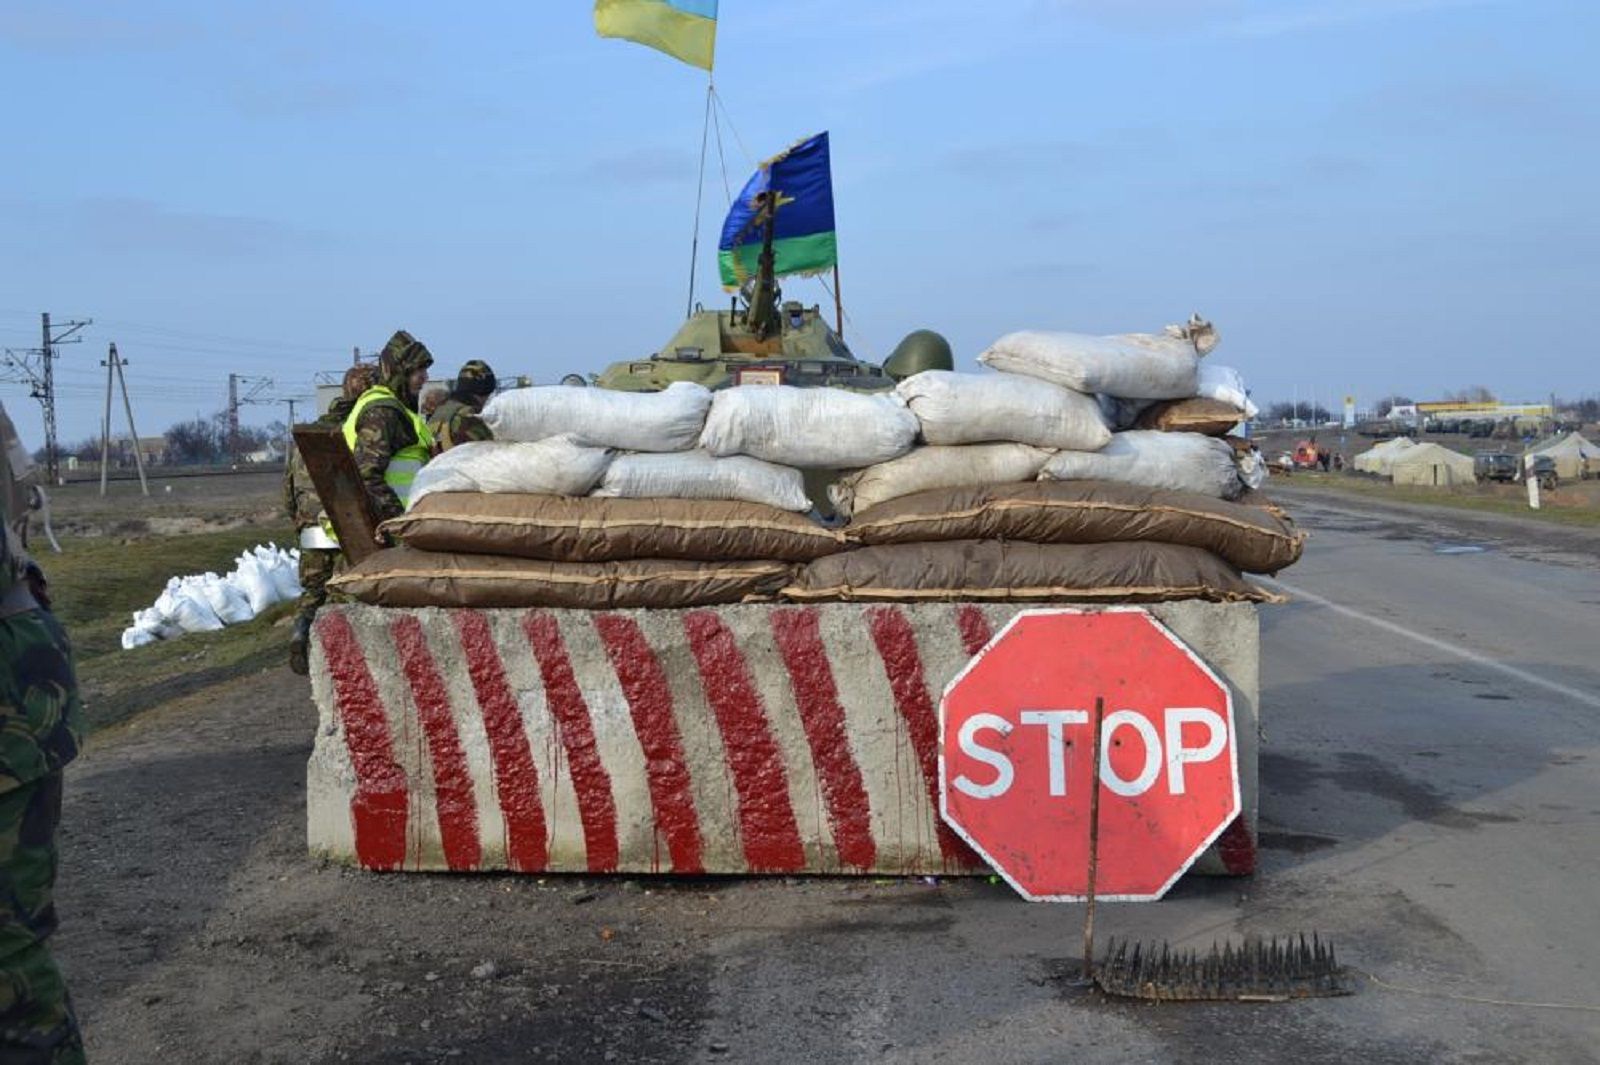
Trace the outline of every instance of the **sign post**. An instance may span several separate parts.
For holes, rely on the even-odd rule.
[[[1016,616],[946,688],[940,707],[941,811],[945,820],[1023,896],[1032,901],[1142,900],[1159,899],[1241,811],[1231,693],[1225,683],[1167,628],[1141,608],[1031,610]],[[1092,948],[1092,920],[1086,923],[1086,949]]]

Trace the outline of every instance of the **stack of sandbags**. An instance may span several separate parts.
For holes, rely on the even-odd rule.
[[[1300,557],[1302,538],[1276,508],[1235,503],[1255,477],[1250,449],[1220,438],[1254,412],[1236,371],[1202,373],[1199,360],[1214,348],[1218,337],[1212,325],[1197,317],[1164,333],[1099,337],[1062,333],[1016,332],[997,340],[978,360],[998,374],[923,373],[901,382],[897,390],[919,421],[924,446],[894,460],[849,473],[831,488],[836,509],[851,517],[844,535],[859,549],[811,562],[784,596],[801,601],[891,599],[1148,601],[1189,598],[1265,601],[1273,597],[1246,582],[1239,571],[1274,572]]]
[[[551,607],[599,609],[700,606],[769,598],[791,581],[796,566],[845,547],[843,537],[803,514],[811,508],[795,459],[807,459],[784,438],[792,433],[835,449],[849,446],[849,434],[821,434],[741,389],[730,390],[750,412],[722,418],[715,433],[707,423],[713,396],[699,385],[675,384],[662,393],[620,393],[562,388],[519,390],[494,399],[484,413],[497,441],[459,446],[431,463],[419,475],[409,511],[383,528],[401,546],[376,554],[333,582],[342,595],[385,606]],[[857,412],[857,438],[873,457],[872,428]],[[791,459],[780,465],[761,456]]]
[[[214,631],[251,620],[277,603],[295,600],[301,593],[298,576],[298,552],[268,544],[245,552],[236,559],[236,568],[222,577],[213,572],[171,578],[163,591],[150,608],[134,612],[131,625],[121,633],[121,648],[128,650],[191,633]]]
[[[807,566],[785,596],[799,601],[950,600],[1145,602],[1195,598],[1214,601],[1275,601],[1275,597],[1244,580],[1239,571],[1273,573],[1295,562],[1302,551],[1303,537],[1276,507],[1219,500],[1208,495],[1096,481],[1044,482],[934,490],[907,496],[858,512],[843,532],[860,549],[823,558]]]

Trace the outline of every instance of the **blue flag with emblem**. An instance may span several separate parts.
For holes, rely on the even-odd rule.
[[[756,196],[771,191],[775,205],[774,258],[776,276],[820,273],[838,263],[828,135],[827,131],[808,138],[762,164],[740,192],[725,221],[719,246],[719,263],[722,285],[733,289],[756,273],[765,235]]]

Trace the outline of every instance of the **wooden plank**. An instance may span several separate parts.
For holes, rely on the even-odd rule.
[[[339,428],[308,424],[294,426],[293,433],[295,444],[310,474],[318,496],[333,526],[345,556],[354,565],[379,549],[377,541],[377,522],[370,498],[360,477],[353,456]]]

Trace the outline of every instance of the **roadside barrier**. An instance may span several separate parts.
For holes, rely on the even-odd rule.
[[[762,604],[697,609],[620,611],[327,608],[314,627],[312,688],[320,719],[308,776],[308,843],[313,854],[375,870],[612,873],[946,875],[987,871],[938,815],[938,705],[943,688],[1022,605],[960,604],[783,606]],[[1253,604],[1188,601],[1151,605],[1150,612],[1193,648],[1233,689],[1244,813],[1194,868],[1199,872],[1241,874],[1254,871],[1259,673],[1258,620]]]

